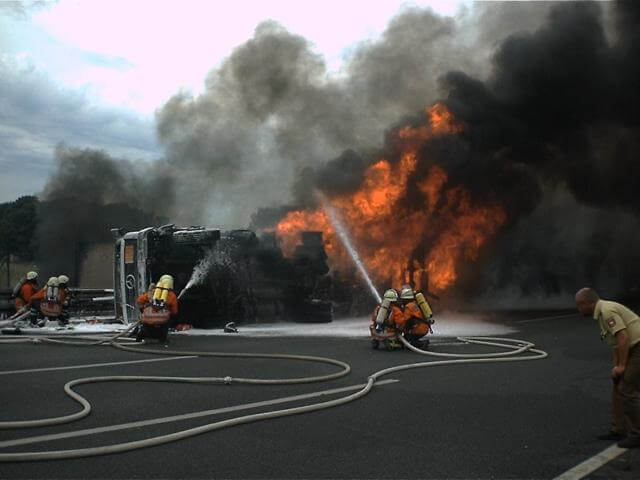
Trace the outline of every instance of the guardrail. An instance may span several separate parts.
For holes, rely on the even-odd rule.
[[[105,316],[110,315],[115,315],[112,301],[104,300],[114,294],[114,289],[80,288],[69,288],[72,300],[69,306],[69,311],[72,316],[93,315]],[[6,314],[13,311],[13,303],[11,299],[12,289],[0,289],[0,314]],[[94,301],[94,299],[100,298],[100,301]]]

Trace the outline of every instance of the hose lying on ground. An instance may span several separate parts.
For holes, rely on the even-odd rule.
[[[505,348],[510,351],[484,354],[463,354],[441,353],[420,350],[413,346],[400,335],[401,342],[410,350],[423,355],[452,358],[448,360],[433,361],[400,365],[378,371],[369,376],[365,385],[359,391],[337,399],[301,406],[241,416],[172,433],[134,441],[104,446],[76,449],[39,452],[0,453],[0,462],[11,462],[78,458],[124,452],[168,443],[216,430],[263,420],[311,412],[334,407],[351,402],[363,397],[369,393],[378,379],[386,375],[405,370],[455,364],[523,361],[543,359],[547,356],[546,352],[533,348],[535,344],[521,340],[486,337],[457,337],[460,341],[470,344],[478,344]],[[82,384],[115,381],[140,381],[227,384],[231,383],[281,385],[327,381],[346,376],[350,371],[350,366],[338,360],[328,358],[299,355],[180,351],[168,350],[150,350],[135,348],[120,344],[117,340],[130,331],[135,325],[113,337],[97,340],[91,344],[96,345],[107,343],[116,348],[127,351],[165,355],[191,355],[215,357],[256,358],[298,360],[325,363],[341,367],[341,371],[325,375],[287,379],[264,379],[221,377],[169,377],[147,376],[112,376],[81,378],[68,382],[64,387],[66,394],[82,405],[82,410],[70,415],[45,419],[8,422],[0,422],[0,429],[36,427],[70,422],[87,416],[91,410],[91,405],[86,399],[73,391],[73,387]],[[514,356],[528,351],[535,355]],[[55,343],[66,343],[64,340]]]

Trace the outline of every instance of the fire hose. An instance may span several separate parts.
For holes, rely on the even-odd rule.
[[[96,447],[38,452],[0,453],[0,462],[34,461],[78,458],[118,453],[169,443],[213,431],[238,425],[321,410],[343,405],[361,398],[369,393],[381,377],[396,372],[413,369],[456,364],[525,361],[547,358],[547,352],[534,348],[534,344],[523,340],[487,337],[456,337],[464,343],[500,347],[508,351],[483,354],[463,354],[443,353],[420,350],[409,343],[403,336],[399,335],[400,340],[409,350],[422,355],[448,358],[444,360],[405,364],[380,370],[371,374],[363,388],[356,392],[340,398],[308,405],[246,415],[212,423],[172,433],[134,441]],[[96,345],[107,344],[115,348],[127,351],[160,355],[189,355],[215,357],[278,359],[308,361],[328,364],[341,367],[340,371],[325,375],[284,379],[270,379],[219,377],[113,376],[89,377],[73,380],[65,384],[64,392],[83,407],[80,411],[69,415],[36,420],[0,422],[0,429],[36,427],[67,423],[86,417],[91,412],[91,405],[86,399],[73,390],[75,386],[92,383],[119,381],[132,382],[146,381],[151,382],[170,382],[227,385],[231,384],[284,385],[329,381],[348,375],[351,369],[347,363],[330,358],[300,355],[250,353],[205,352],[166,350],[150,350],[130,347],[117,341],[138,324],[134,323],[130,328],[112,337],[102,338],[84,337],[85,343],[47,338],[25,338],[19,340],[69,344]],[[0,339],[0,343],[15,343],[16,337],[4,340]],[[519,355],[528,351],[534,355]]]

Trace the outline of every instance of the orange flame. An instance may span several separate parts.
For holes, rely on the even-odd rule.
[[[429,125],[418,127],[405,126],[396,132],[402,149],[396,164],[382,158],[366,169],[361,187],[356,192],[335,196],[329,201],[342,217],[367,268],[376,281],[398,286],[404,283],[412,283],[416,289],[427,288],[435,292],[444,291],[456,282],[462,262],[476,260],[482,247],[506,220],[506,213],[500,205],[476,206],[463,186],[448,186],[448,177],[443,168],[433,164],[426,170],[428,174],[414,185],[422,194],[423,202],[417,205],[408,203],[407,192],[415,175],[417,167],[428,159],[418,158],[419,147],[437,135],[456,135],[464,129],[443,104],[437,104],[426,109]],[[332,267],[340,269],[350,268],[352,263],[346,251],[342,246],[328,217],[321,208],[313,211],[303,210],[289,212],[277,225],[276,231],[285,255],[291,256],[301,241],[301,231],[322,231],[326,250]]]

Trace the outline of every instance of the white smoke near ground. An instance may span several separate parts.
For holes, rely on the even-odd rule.
[[[239,326],[239,334],[224,333],[222,329],[213,329],[209,330],[195,329],[179,333],[189,335],[207,335],[220,336],[236,335],[250,337],[309,337],[332,338],[349,338],[360,339],[369,337],[369,317],[360,317],[336,320],[330,323],[307,324],[303,323],[270,323],[246,324]],[[480,315],[449,312],[444,312],[437,315],[436,323],[433,327],[434,334],[428,336],[436,341],[459,336],[482,336],[503,335],[512,333],[516,330],[508,326],[492,322]]]

